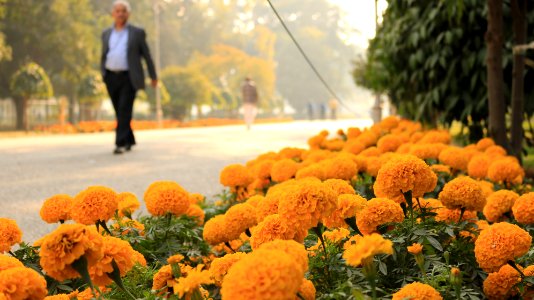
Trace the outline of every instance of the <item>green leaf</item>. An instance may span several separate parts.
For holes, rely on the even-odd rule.
[[[426,236],[426,240],[435,248],[440,251],[443,251],[443,247],[442,247],[441,243],[434,238],[430,236]]]

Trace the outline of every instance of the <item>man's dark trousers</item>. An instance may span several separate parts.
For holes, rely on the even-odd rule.
[[[131,83],[128,71],[116,72],[106,70],[105,80],[104,80],[114,108],[116,115],[117,122],[116,133],[116,139],[115,143],[117,147],[131,146],[136,144],[131,125],[133,110],[133,105],[136,94],[136,91]]]

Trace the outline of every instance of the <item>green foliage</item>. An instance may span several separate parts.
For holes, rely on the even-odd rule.
[[[52,97],[53,93],[53,89],[48,76],[42,67],[35,63],[32,62],[25,65],[13,75],[10,84],[11,93],[15,96],[27,99],[33,98],[40,99],[46,99]]]
[[[82,79],[78,87],[78,95],[80,102],[84,104],[88,104],[96,107],[99,106],[106,95],[106,88],[101,76],[98,72],[94,71],[86,74]]]
[[[137,264],[122,279],[125,289],[138,299],[142,299],[153,300],[157,299],[156,295],[151,293],[152,283],[153,276],[156,274],[160,266],[155,264],[151,267],[144,267],[138,264]],[[111,291],[104,294],[104,299],[130,299],[129,295],[121,289],[114,283],[111,286]]]

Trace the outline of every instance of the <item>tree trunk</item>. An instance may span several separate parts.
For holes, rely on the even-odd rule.
[[[489,130],[490,136],[494,139],[496,143],[508,149],[508,140],[506,134],[505,114],[506,110],[503,88],[502,47],[503,48],[503,0],[487,0],[488,10],[488,28],[485,36],[487,47],[487,55],[486,59],[487,67],[487,80],[489,108]]]
[[[16,128],[18,130],[26,130],[26,132],[29,128],[28,115],[27,113],[28,99],[27,99],[23,97],[14,97],[13,99],[15,104],[16,110],[17,119]]]
[[[522,147],[524,134],[522,125],[523,121],[524,103],[524,82],[525,60],[525,56],[522,52],[514,55],[513,62],[512,87],[512,98],[511,135],[511,146],[512,154],[518,158],[521,162],[522,152]],[[521,45],[526,44],[527,26],[526,17],[527,5],[526,0],[512,0],[512,15],[513,21],[514,43],[516,45]]]

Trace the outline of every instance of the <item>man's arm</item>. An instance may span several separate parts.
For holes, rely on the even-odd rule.
[[[105,30],[102,32],[101,39],[102,48],[101,53],[101,73],[104,78],[105,75],[105,66],[106,54],[106,49],[107,41],[105,40],[106,34],[106,30]]]
[[[156,72],[152,58],[150,54],[150,51],[146,41],[146,35],[145,31],[141,28],[141,54],[144,58],[147,64],[148,70],[150,77],[153,81],[157,80],[157,76]]]

